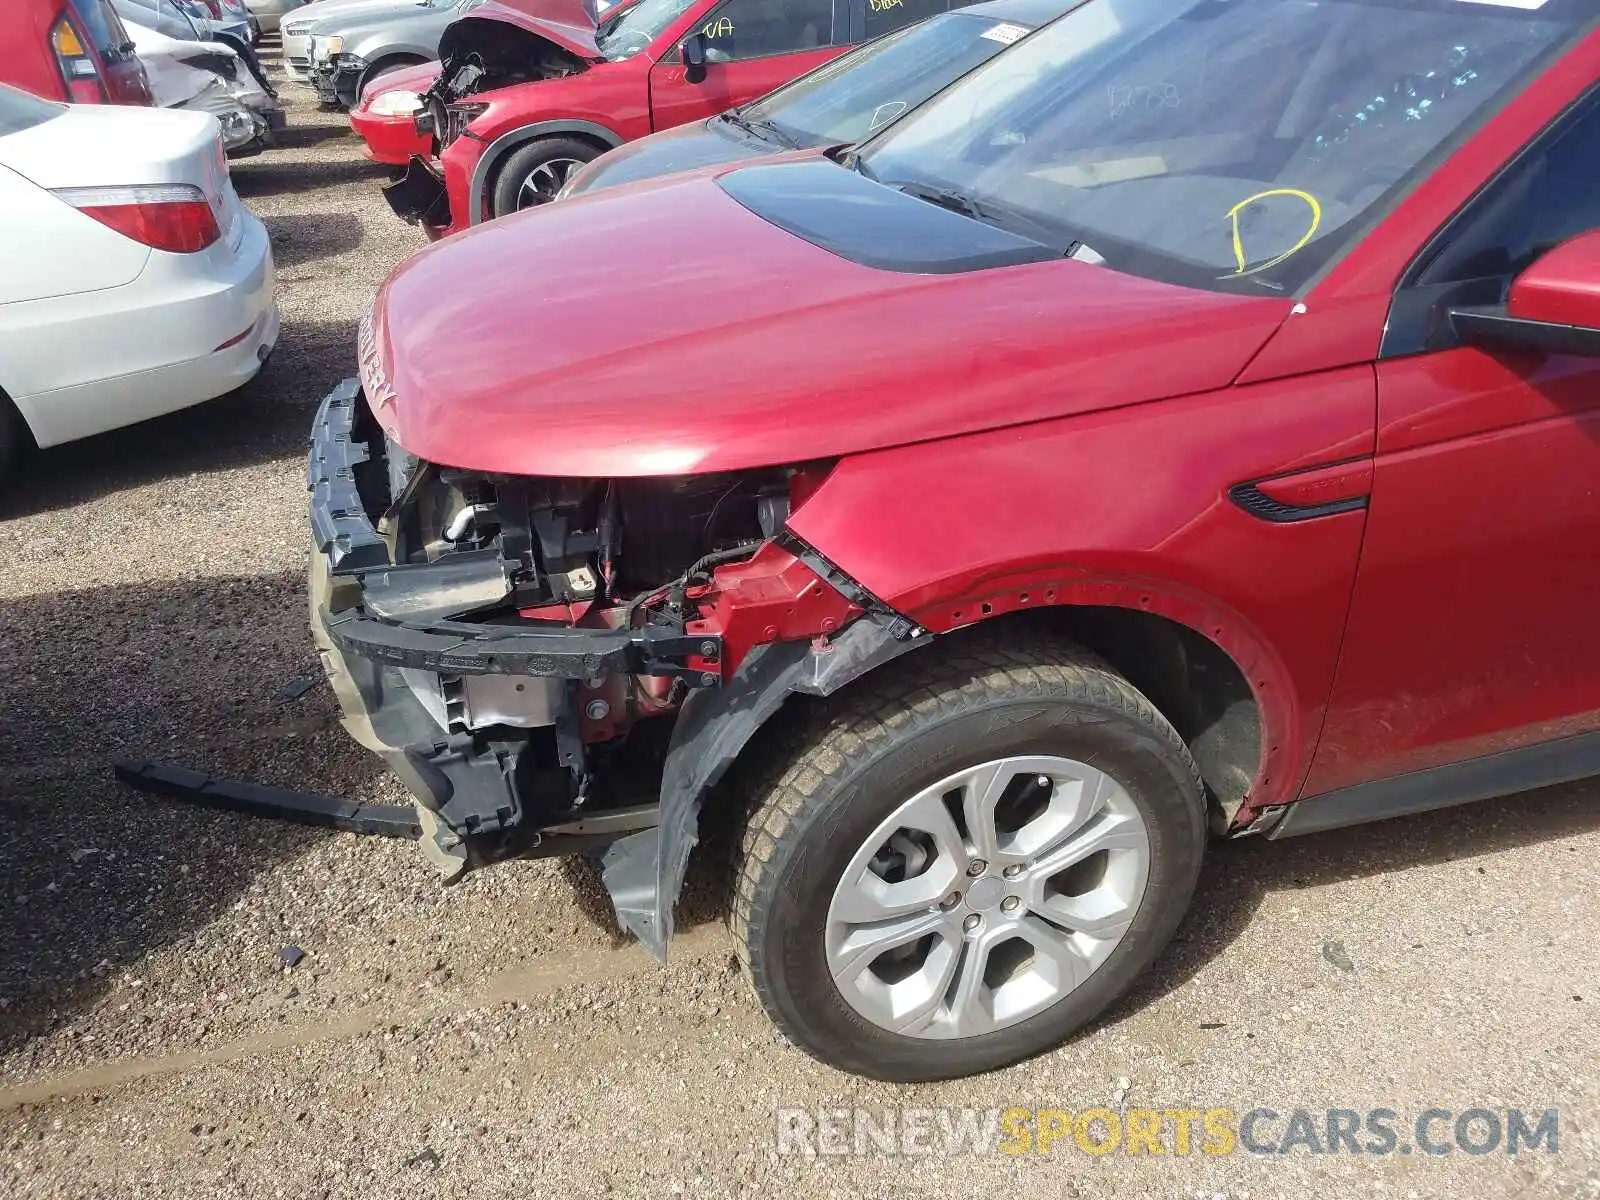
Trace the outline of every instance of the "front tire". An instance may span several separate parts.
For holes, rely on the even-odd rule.
[[[731,915],[736,944],[764,1008],[788,1037],[815,1058],[845,1071],[900,1083],[952,1078],[995,1069],[1055,1047],[1121,996],[1167,944],[1192,896],[1205,841],[1204,797],[1197,767],[1180,737],[1140,692],[1100,661],[1071,645],[1012,633],[961,637],[890,664],[809,729],[759,795],[747,827]]]
[[[491,215],[496,218],[528,208],[537,207],[552,201],[570,176],[585,164],[599,156],[602,151],[590,143],[573,138],[552,137],[538,139],[516,150],[507,157],[498,171],[491,199]]]

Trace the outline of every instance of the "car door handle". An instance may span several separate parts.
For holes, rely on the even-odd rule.
[[[1374,473],[1373,459],[1363,458],[1241,482],[1230,487],[1228,495],[1235,504],[1250,515],[1272,523],[1294,523],[1363,509],[1368,506]]]

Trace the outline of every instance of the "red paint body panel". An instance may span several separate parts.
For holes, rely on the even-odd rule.
[[[1275,501],[1303,508],[1310,508],[1366,497],[1370,494],[1374,472],[1370,458],[1294,472],[1271,479],[1255,482],[1256,489]]]
[[[750,560],[716,569],[711,585],[689,589],[688,596],[700,606],[705,619],[687,622],[686,631],[691,636],[720,635],[723,640],[723,655],[719,663],[690,658],[691,665],[719,672],[726,682],[755,646],[834,633],[864,612],[794,556],[774,543],[766,543]]]
[[[831,46],[808,51],[716,65],[700,83],[688,83],[682,63],[670,62],[657,63],[650,73],[651,117],[653,130],[663,130],[715,115],[764,95],[846,51],[848,46]]]
[[[1549,251],[1527,272],[1514,281],[1508,296],[1508,314],[1514,318],[1600,329],[1600,233],[1577,237]]]
[[[1380,430],[1368,528],[1344,652],[1321,751],[1306,788],[1310,794],[1600,727],[1600,641],[1594,621],[1600,594],[1600,360],[1538,354],[1496,355],[1461,349],[1379,364]]]
[[[402,402],[379,412],[403,446],[429,460],[506,473],[606,477],[726,470],[822,458],[1224,387],[1280,324],[1289,303],[1173,287],[1064,259],[960,275],[922,275],[870,269],[841,259],[769,224],[727,197],[710,172],[581,197],[495,221],[416,254],[393,274],[380,295],[378,341],[384,370]],[[714,363],[716,387],[696,384]],[[684,255],[683,246],[715,247],[715,253]],[[784,286],[752,287],[752,280],[784,280]]]
[[[371,104],[380,95],[395,91],[424,92],[433,85],[440,71],[440,63],[430,62],[386,73],[364,93],[355,107],[349,111],[352,130],[364,141],[364,154],[374,162],[405,167],[413,156],[428,158],[433,153],[431,136],[418,133],[414,115],[392,116],[378,115],[371,112]]]
[[[4,16],[0,20],[0,81],[51,99],[73,102],[99,102],[144,106],[153,104],[143,63],[134,55],[110,56],[87,35],[88,26],[77,14],[74,0],[4,0]],[[98,71],[98,80],[85,80],[89,88],[69,92],[50,40],[52,31],[66,14]],[[123,29],[115,10],[106,5],[100,17],[115,32]]]
[[[1214,393],[850,458],[842,462],[790,521],[791,528],[869,590],[931,630],[940,631],[1031,605],[1104,604],[1154,611],[1193,628],[1222,646],[1248,671],[1270,733],[1254,803],[1281,803],[1293,796],[1314,748],[1333,674],[1366,517],[1359,511],[1300,524],[1274,525],[1247,514],[1226,498],[1227,488],[1237,481],[1372,453],[1375,387],[1370,367],[1356,367],[1318,377]]]
[[[471,180],[488,146],[480,137],[468,134],[458,138],[443,149],[438,158],[438,164],[444,178],[449,201],[450,225],[441,227],[424,224],[423,229],[430,241],[436,241],[451,234],[461,232],[480,222],[486,214],[471,212]]]

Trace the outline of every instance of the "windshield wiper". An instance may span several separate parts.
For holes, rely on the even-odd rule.
[[[721,114],[721,119],[761,139],[777,143],[791,149],[801,148],[800,143],[780,130],[769,119],[752,120],[742,115],[736,110],[730,110]]]
[[[855,148],[850,148],[845,150],[838,161],[844,167],[874,182],[878,181],[878,176],[863,160],[860,150]]]
[[[881,182],[906,194],[934,204],[973,219],[994,223],[994,215],[972,198],[958,191],[909,180],[889,180]]]
[[[1081,239],[1072,236],[1063,243],[1060,238],[1061,230],[1047,227],[1036,218],[987,201],[980,201],[958,190],[911,180],[891,180],[881,182],[904,193],[1041,244],[1057,248],[1064,257],[1071,257],[1097,264],[1104,263],[1105,258]],[[866,174],[858,159],[855,168]]]

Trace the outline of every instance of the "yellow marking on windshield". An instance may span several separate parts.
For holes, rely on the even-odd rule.
[[[1293,188],[1274,188],[1246,197],[1229,210],[1227,216],[1231,223],[1232,241],[1237,268],[1231,275],[1237,277],[1249,276],[1279,265],[1305,247],[1316,235],[1322,219],[1322,208],[1317,198],[1305,191]],[[1288,250],[1254,267],[1248,267],[1240,226],[1240,214],[1253,203],[1275,196],[1287,196],[1304,201],[1311,211],[1311,223],[1304,235]]]
[[[734,24],[728,16],[721,16],[714,21],[706,23],[702,31],[708,39],[733,36],[735,32]]]

